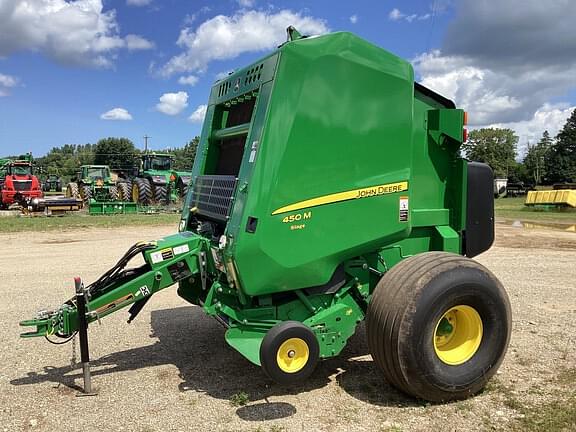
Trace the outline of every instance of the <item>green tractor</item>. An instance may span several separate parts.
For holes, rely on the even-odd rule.
[[[319,361],[339,355],[362,321],[366,321],[367,344],[375,365],[391,385],[415,397],[432,401],[446,401],[465,398],[480,391],[502,363],[510,338],[512,321],[509,300],[500,280],[472,258],[490,248],[494,239],[493,172],[486,164],[465,161],[459,153],[465,134],[466,114],[450,100],[415,82],[412,64],[345,31],[306,39],[289,27],[289,40],[269,55],[213,84],[178,233],[155,241],[135,243],[112,269],[86,287],[77,278],[75,298],[20,325],[36,327],[22,337],[53,336],[70,340],[79,331],[85,377],[89,367],[87,325],[128,306],[131,322],[155,293],[177,283],[179,296],[216,319],[226,330],[225,341],[277,383],[291,384],[308,379]],[[184,330],[192,342],[194,322]],[[136,256],[143,264],[128,264]]]
[[[58,175],[56,174],[51,174],[47,176],[42,185],[42,188],[44,192],[62,192],[62,181]]]
[[[187,192],[189,183],[191,176],[189,172],[182,172],[173,170],[174,156],[165,153],[147,152],[139,156],[138,161],[138,167],[134,176],[131,180],[125,179],[120,179],[117,184],[119,192],[120,199],[124,201],[131,201],[136,202],[142,205],[161,204],[168,204],[184,198]]]
[[[114,181],[112,181],[108,165],[83,165],[76,173],[76,175],[67,186],[66,191],[66,197],[77,198],[81,198],[87,207],[92,199],[98,202],[109,201],[118,201],[118,190]]]

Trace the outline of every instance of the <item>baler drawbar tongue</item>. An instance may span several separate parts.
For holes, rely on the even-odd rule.
[[[33,337],[46,336],[50,334],[53,327],[51,318],[39,318],[34,319],[21,321],[19,324],[20,326],[31,327],[36,327],[35,331],[26,332],[19,335],[23,338],[29,338]]]

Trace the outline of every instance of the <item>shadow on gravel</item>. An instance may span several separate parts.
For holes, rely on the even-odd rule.
[[[125,371],[170,364],[177,366],[182,381],[178,387],[183,392],[191,390],[204,393],[218,399],[229,400],[238,393],[245,392],[253,403],[237,410],[237,415],[245,420],[259,421],[292,416],[297,409],[286,403],[268,403],[267,398],[271,397],[306,392],[326,386],[334,375],[339,386],[353,397],[366,402],[383,406],[419,406],[418,402],[399,393],[386,382],[369,357],[362,323],[340,356],[319,363],[313,375],[304,383],[289,387],[276,384],[267,378],[258,366],[254,365],[226,344],[224,337],[225,329],[214,320],[206,316],[199,307],[188,306],[171,309],[151,311],[151,337],[159,340],[153,344],[114,353],[91,361],[93,377]],[[63,385],[75,390],[81,390],[74,382],[82,377],[80,365],[60,367],[47,366],[41,373],[29,372],[26,376],[12,380],[11,385],[29,385],[47,382]]]

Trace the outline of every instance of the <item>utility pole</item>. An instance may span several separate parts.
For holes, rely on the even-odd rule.
[[[145,153],[147,153],[148,149],[148,139],[151,138],[150,136],[146,135],[143,137],[145,141]]]

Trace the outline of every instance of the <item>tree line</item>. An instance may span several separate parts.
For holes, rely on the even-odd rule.
[[[131,140],[124,138],[109,137],[100,140],[95,144],[68,144],[58,147],[54,147],[44,156],[35,158],[36,170],[43,174],[55,174],[66,179],[72,177],[81,165],[108,165],[111,169],[125,171],[132,169],[136,164],[136,159],[143,152],[136,148]],[[174,169],[184,171],[191,171],[199,139],[198,135],[182,147],[156,151],[171,154],[175,157]]]
[[[574,110],[559,133],[553,139],[546,130],[537,143],[529,144],[526,153],[520,162],[516,161],[518,137],[512,129],[486,128],[471,131],[467,140],[462,147],[463,154],[467,159],[487,163],[493,169],[495,177],[502,177],[507,178],[512,182],[522,181],[527,184],[538,185],[548,185],[567,182],[569,183],[576,182],[576,110]]]

